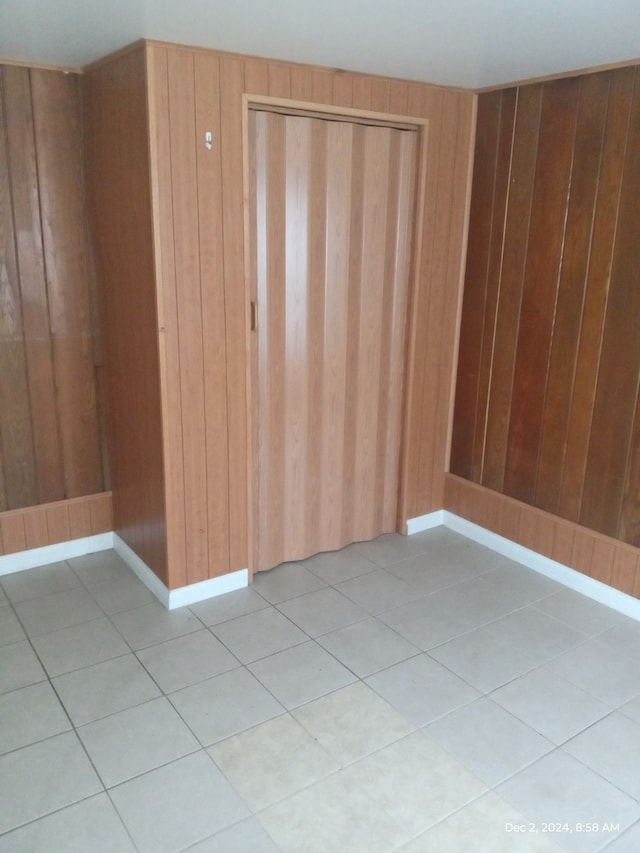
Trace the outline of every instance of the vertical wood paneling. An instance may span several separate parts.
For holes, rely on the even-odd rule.
[[[509,433],[504,488],[506,493],[521,500],[533,501],[548,372],[548,361],[566,221],[566,203],[569,190],[576,124],[576,108],[580,84],[574,79],[569,79],[544,87],[541,112],[541,127],[538,142],[536,174],[533,193],[530,228],[513,383],[512,410]]]
[[[0,513],[0,557],[32,548],[55,544],[73,539],[109,532],[113,530],[112,508],[112,496],[109,491],[94,495],[14,510]]]
[[[501,490],[503,485],[507,451],[513,377],[522,293],[535,170],[542,90],[542,86],[532,86],[518,90],[510,169],[511,181],[504,227],[500,279],[500,288],[494,337],[490,387],[488,393],[482,472],[483,483],[491,488]],[[467,267],[467,276],[474,277],[473,267]],[[452,470],[457,471],[457,463],[452,455]],[[470,226],[470,240],[475,228]]]
[[[622,542],[523,503],[452,474],[447,474],[444,505],[445,509],[476,524],[494,529],[486,524],[487,505],[493,506],[491,513],[495,518],[499,512],[502,518],[500,529],[495,531],[504,537],[628,594],[638,597],[640,590],[640,551]]]
[[[574,377],[594,217],[596,196],[599,179],[603,135],[609,89],[609,74],[596,74],[582,80],[578,112],[570,191],[566,214],[566,226],[549,363],[549,376],[547,386],[536,483],[535,504],[551,512],[557,512],[559,499],[560,481],[556,474],[563,466],[567,440],[567,429]]]
[[[36,155],[40,189],[40,204],[49,315],[57,401],[57,414],[64,475],[64,495],[72,497],[99,492],[104,486],[99,430],[90,290],[92,280],[86,234],[86,215],[82,147],[82,128],[79,83],[77,76],[33,69],[31,79]]]
[[[0,302],[2,306],[0,329],[0,472],[0,508],[10,509],[100,492],[105,486],[104,437],[99,415],[101,401],[95,366],[99,334],[95,310],[93,256],[88,238],[82,139],[82,113],[77,75],[9,66],[0,68],[2,140],[0,144],[1,197],[0,268]]]
[[[602,325],[607,303],[610,282],[611,266],[619,209],[623,165],[626,152],[634,74],[634,68],[626,68],[611,75],[606,125],[604,135],[588,273],[568,426],[568,441],[561,476],[561,486],[558,513],[565,518],[578,519],[580,511],[587,459],[602,340]]]
[[[160,383],[166,381],[160,357],[158,309],[162,285],[156,290],[149,145],[158,146],[153,129],[148,126],[146,64],[144,51],[140,50],[121,55],[117,62],[101,65],[84,76],[85,144],[107,363],[108,422],[113,480],[113,528],[166,584],[169,578],[167,552],[167,514],[165,504],[165,458]],[[170,504],[172,531],[180,523],[176,504]],[[166,492],[174,499],[173,483],[167,480]],[[160,260],[157,269],[163,283],[165,269]],[[93,521],[98,520],[100,511],[92,511]],[[149,96],[152,101],[158,93],[156,89]],[[178,565],[184,570],[184,558]]]
[[[478,107],[476,150],[474,162],[473,189],[469,219],[469,240],[467,252],[467,276],[461,322],[458,358],[458,376],[464,379],[457,383],[455,405],[457,427],[452,438],[451,459],[452,468],[458,475],[472,478],[473,470],[474,431],[478,401],[482,345],[482,326],[479,320],[484,314],[489,272],[493,211],[502,99],[501,93],[492,93],[490,97],[481,98]]]
[[[171,187],[175,274],[175,300],[177,319],[180,407],[182,415],[182,463],[184,475],[185,516],[190,519],[190,532],[186,539],[186,583],[207,579],[208,571],[207,468],[205,411],[201,271],[200,260],[198,195],[199,191],[196,160],[195,129],[196,104],[195,99],[194,57],[191,51],[168,51],[168,78],[169,140],[171,159]]]
[[[130,79],[137,99],[140,86],[147,86],[151,175],[153,180],[153,241],[156,264],[155,320],[158,351],[154,368],[150,356],[145,369],[157,378],[162,418],[153,431],[153,446],[143,453],[147,465],[160,453],[160,478],[166,502],[156,541],[167,549],[168,581],[171,588],[200,578],[205,568],[208,576],[248,566],[253,519],[249,499],[248,437],[251,387],[247,386],[249,306],[245,264],[249,257],[244,229],[244,135],[242,94],[265,95],[413,115],[429,124],[419,181],[426,177],[424,208],[417,211],[421,227],[409,272],[415,279],[413,302],[421,319],[412,319],[409,369],[406,376],[403,433],[405,456],[399,504],[401,514],[411,505],[414,515],[442,506],[451,382],[473,110],[473,96],[416,84],[149,43],[138,50],[148,56],[146,81],[129,53],[118,56],[89,72],[88,78]],[[114,509],[120,525],[129,527],[129,542],[144,541],[154,515],[147,489],[121,488],[122,479],[114,485]],[[325,167],[330,194],[349,192],[356,171],[363,173],[364,139],[336,142],[330,125],[326,158],[338,161],[340,148],[348,144],[352,162],[334,178],[330,162],[307,175],[312,187],[321,186]],[[312,248],[311,274],[318,283],[308,311],[339,298],[331,289],[329,253],[323,258]],[[305,418],[312,419],[315,393],[329,370],[340,371],[342,384],[357,367],[344,352],[347,365],[309,369],[305,380],[310,388]],[[327,219],[325,238],[336,245],[338,269],[355,263],[338,225]],[[345,464],[332,441],[311,436],[306,455],[328,457],[336,468]],[[329,529],[343,526],[358,502],[333,497]],[[117,142],[113,153],[100,149],[109,173],[122,182],[124,152]],[[133,97],[105,85],[99,96],[108,110]],[[326,325],[311,342],[319,364],[334,331]],[[309,528],[319,490],[309,486],[304,524]],[[273,253],[262,247],[256,260],[256,279],[260,281],[260,266],[274,265]],[[285,530],[277,523],[258,534],[277,544]],[[200,136],[210,124],[214,131],[213,153],[202,148]],[[360,339],[361,302],[353,300],[349,307]],[[322,196],[312,191],[311,216],[320,221]],[[358,427],[354,412],[353,423],[346,425],[346,442],[354,442]],[[191,411],[180,412],[186,401],[194,401],[193,423],[184,424]],[[121,477],[128,452],[120,445],[118,470]],[[114,308],[106,324],[127,322]],[[122,415],[122,401],[110,414],[111,421]],[[141,147],[133,173],[141,175]],[[146,191],[139,186],[140,207],[145,207]],[[188,55],[193,56],[192,72],[184,72]],[[386,245],[400,259],[405,249]],[[257,440],[275,446],[265,432]],[[96,94],[90,83],[86,104]],[[405,234],[407,251],[415,234]],[[146,245],[140,226],[133,230]],[[151,353],[153,334],[144,343]],[[388,404],[381,393],[376,406]],[[140,271],[147,286],[148,269]],[[147,509],[138,517],[136,506]],[[376,467],[373,481],[382,476]],[[390,393],[400,393],[397,382]]]
[[[242,93],[246,91],[244,77],[244,61],[223,56],[220,60],[221,78],[221,99],[220,106],[222,125],[221,142],[224,260],[226,338],[227,342],[227,384],[229,476],[229,558],[231,571],[248,567],[250,521],[248,515],[248,477],[247,462],[248,440],[247,395],[247,356],[248,302],[244,285],[245,279],[244,214],[243,181],[244,176],[243,143]]]
[[[2,70],[5,130],[2,141],[4,249],[3,303],[6,307],[3,324],[11,322],[11,330],[3,330],[3,359],[2,438],[8,509],[64,497],[64,478],[56,412],[55,386],[40,215],[40,203],[29,69],[5,66]]]
[[[622,175],[622,188],[611,270],[611,279],[602,335],[602,345],[580,517],[581,523],[610,535],[617,535],[619,529],[640,374],[640,289],[638,285],[638,270],[640,266],[640,207],[637,202],[640,185],[640,72],[636,68],[634,92],[629,125],[626,157]],[[628,496],[626,507],[632,509],[634,500],[638,506],[638,493]]]
[[[222,183],[220,149],[220,75],[218,58],[207,54],[195,54],[194,63],[196,122],[195,135],[197,143],[198,216],[202,313],[205,416],[205,442],[207,497],[208,563],[205,577],[223,574],[229,571],[228,513],[229,475],[226,386],[227,354],[225,327],[224,260],[221,241],[211,237],[222,232]],[[216,144],[209,151],[203,143],[205,131],[211,131]]]
[[[640,89],[638,66],[518,88],[510,164],[499,166],[491,180],[484,140],[498,138],[500,123],[494,101],[507,97],[507,91],[480,96],[476,177],[474,182],[451,460],[452,472],[629,544],[640,543],[640,499],[638,401],[640,366],[640,299],[638,289],[640,215],[637,202],[640,181]],[[494,333],[485,315],[492,298],[493,276],[487,276],[481,260],[494,251],[488,225],[509,169],[509,185],[503,238],[495,248],[503,253]],[[583,558],[579,541],[575,557],[582,571],[590,572],[590,556]],[[477,392],[483,376],[488,377],[488,396]],[[486,336],[493,352],[489,364],[484,360]],[[598,576],[607,582],[611,568],[597,568]]]

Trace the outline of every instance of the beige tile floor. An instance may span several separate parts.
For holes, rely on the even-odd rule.
[[[442,528],[407,538],[392,534],[260,574],[252,587],[170,613],[164,610],[113,552],[104,552],[0,578],[0,853],[179,853],[246,853],[516,851],[638,851],[640,845],[640,624]]]

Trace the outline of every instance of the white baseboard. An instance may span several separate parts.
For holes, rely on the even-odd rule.
[[[430,520],[432,516],[442,515],[442,525],[506,557],[522,564],[594,600],[620,612],[633,619],[640,621],[640,600],[529,549],[458,516],[448,511],[438,512],[407,521],[407,529],[410,534],[428,529],[432,526],[420,526],[423,519]]]
[[[112,548],[114,539],[114,533],[108,532],[63,542],[0,556],[0,576],[29,569]]]
[[[176,589],[169,590],[148,566],[144,562],[117,534],[113,534],[113,548],[137,576],[168,610],[193,604],[232,591],[248,586],[248,570],[244,569]]]
[[[444,525],[444,510],[439,510],[411,519],[406,522],[407,534],[411,535]]]

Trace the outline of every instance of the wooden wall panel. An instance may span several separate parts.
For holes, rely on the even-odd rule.
[[[140,50],[121,56],[118,62],[95,68],[84,76],[85,146],[107,360],[107,404],[113,487],[113,528],[134,551],[167,583],[167,537],[159,355],[152,204],[149,168],[149,141],[145,54]]]
[[[542,510],[633,545],[640,545],[640,502],[638,396],[640,369],[640,298],[636,280],[640,261],[640,215],[637,200],[640,189],[640,66],[636,66],[480,95],[476,174],[474,180],[450,471]],[[501,117],[516,97],[515,120],[510,158],[498,158]],[[504,187],[507,174],[509,190],[505,207],[495,204]],[[503,256],[501,265],[492,266],[489,258],[495,251]],[[577,555],[582,570],[591,572],[589,560]],[[491,322],[491,311],[498,288],[495,322]],[[607,570],[598,568],[598,577],[607,579]]]
[[[640,590],[640,549],[549,513],[450,473],[446,477],[444,508],[460,517],[491,530],[506,538],[623,592],[638,597]],[[500,529],[496,529],[486,524],[486,505],[494,506],[492,513],[499,512],[501,517]]]
[[[94,495],[14,510],[0,513],[0,557],[25,550],[109,532],[113,530],[112,508],[112,496],[109,491]]]
[[[246,145],[243,95],[303,99],[311,108],[335,105],[413,116],[426,125],[417,187],[424,187],[410,272],[413,281],[408,371],[405,377],[402,466],[398,522],[442,506],[451,406],[451,396],[475,100],[471,93],[247,57],[148,42],[108,59],[87,71],[85,100],[89,132],[88,150],[94,157],[95,210],[106,203],[111,213],[97,217],[101,281],[129,280],[125,265],[135,266],[140,281],[128,312],[145,311],[144,327],[137,339],[144,352],[140,372],[156,378],[136,405],[141,430],[150,429],[150,443],[141,449],[140,436],[115,425],[113,490],[116,529],[127,533],[128,543],[173,587],[249,566],[253,540],[250,364],[248,360],[249,305],[247,275],[251,260],[245,231]],[[110,307],[106,325],[122,329],[106,336],[109,362],[117,342],[123,352],[134,343],[122,293]],[[116,395],[125,375],[118,355],[109,379],[110,424],[120,423],[128,394]],[[133,160],[125,169],[123,144],[106,128],[109,121],[119,128],[126,119],[134,125]],[[136,488],[124,471],[135,447],[140,448],[137,476],[155,464],[153,479]],[[133,263],[128,248],[116,262],[107,256],[107,245],[135,238],[144,251]],[[156,519],[155,552],[143,530],[148,519]],[[213,130],[212,150],[205,150],[203,131]],[[123,207],[122,230],[115,221],[116,200]],[[151,240],[154,247],[154,269],[145,249]],[[151,190],[141,177],[150,164]],[[143,139],[143,123],[148,108],[148,139]],[[137,202],[124,190],[135,185]],[[152,201],[153,224],[148,218],[149,193]],[[154,276],[158,288],[153,298],[150,288]]]
[[[10,66],[0,68],[0,220],[0,300],[2,307],[0,326],[0,481],[0,511],[101,492],[107,483],[101,393],[96,373],[99,360],[99,328],[95,311],[95,285],[92,248],[88,237],[82,145],[82,115],[78,75]]]

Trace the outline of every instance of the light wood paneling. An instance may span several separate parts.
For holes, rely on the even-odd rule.
[[[162,581],[168,583],[163,441],[160,397],[158,325],[149,167],[149,141],[145,57],[142,50],[121,56],[118,62],[94,69],[83,78],[88,176],[105,338],[108,424],[112,465],[113,499],[113,527],[128,545],[155,571]]]
[[[150,42],[104,61],[88,71],[85,101],[96,192],[110,213],[96,216],[101,278],[122,290],[105,321],[107,331],[107,361],[112,362],[109,422],[119,425],[126,410],[135,411],[139,430],[115,425],[112,443],[115,529],[126,531],[129,544],[173,587],[248,566],[252,535],[250,429],[248,248],[245,238],[245,94],[304,99],[310,106],[347,106],[416,118],[427,125],[416,190],[418,229],[410,257],[412,301],[402,423],[402,460],[397,526],[402,529],[406,518],[441,507],[447,454],[452,382],[475,98],[471,93]],[[141,351],[129,390],[123,389],[126,355],[135,344]],[[213,130],[212,150],[205,149],[203,130]],[[128,121],[133,125],[132,139],[121,131]],[[327,344],[325,336],[313,343],[319,349]],[[131,317],[142,325],[134,336]],[[129,257],[135,241],[140,257]],[[155,270],[147,251],[153,244]],[[125,246],[109,255],[107,246]],[[138,387],[146,374],[150,387]],[[151,191],[145,181],[150,168]],[[134,301],[124,298],[133,289]]]
[[[258,533],[256,567],[262,569],[393,531],[396,525],[404,350],[408,288],[409,250],[413,226],[417,132],[252,110],[249,117],[252,241],[256,251],[257,359],[256,385]]]
[[[0,513],[0,556],[112,531],[113,527],[112,512],[112,496],[110,492],[104,492],[99,494],[4,512]]]
[[[640,215],[637,200],[640,184],[640,66],[484,94],[479,98],[479,119],[450,471],[538,508],[633,545],[640,544],[639,410],[640,340],[640,301],[638,286]],[[586,572],[590,564],[578,558]]]
[[[444,509],[504,537],[628,594],[638,597],[640,589],[640,549],[519,501],[452,474],[446,474]],[[488,504],[498,508],[499,518],[495,508],[492,512],[494,521],[488,520],[485,508]]]
[[[82,141],[82,117],[78,75],[8,65],[0,69],[0,218],[0,300],[2,307],[0,326],[0,509],[17,508],[102,491],[106,483],[101,391],[96,374],[100,345],[95,300],[92,251],[87,232]]]

